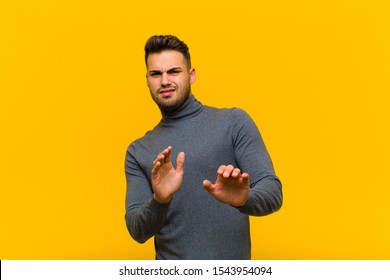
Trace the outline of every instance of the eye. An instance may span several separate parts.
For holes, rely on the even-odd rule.
[[[154,72],[150,72],[149,75],[149,76],[153,77],[157,77],[161,75],[161,72],[156,72],[158,71]]]
[[[170,75],[177,75],[181,73],[183,71],[180,69],[171,69],[166,72]]]

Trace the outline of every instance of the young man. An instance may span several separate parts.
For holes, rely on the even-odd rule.
[[[191,65],[190,55],[187,45],[174,36],[152,36],[147,42],[145,48],[146,77],[151,96],[161,111],[162,119],[156,127],[131,144],[127,150],[125,166],[127,183],[126,206],[126,223],[131,236],[137,241],[142,243],[154,236],[157,259],[250,259],[251,251],[248,215],[262,216],[275,212],[281,207],[282,201],[281,183],[276,176],[269,156],[256,126],[249,116],[240,109],[219,109],[202,105],[191,92],[191,85],[196,79],[195,69]]]

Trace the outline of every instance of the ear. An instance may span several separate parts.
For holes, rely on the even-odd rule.
[[[189,73],[190,75],[190,82],[191,84],[195,82],[196,80],[196,73],[195,68],[191,68]]]
[[[149,81],[147,72],[145,76],[146,77],[146,81],[148,88],[149,86]]]

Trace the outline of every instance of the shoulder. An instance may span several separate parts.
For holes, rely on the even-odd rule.
[[[250,118],[248,113],[244,110],[240,108],[235,107],[229,108],[219,108],[211,106],[206,106],[205,104],[205,111],[209,114],[213,114],[211,115],[226,117],[238,119],[243,118]]]
[[[217,125],[226,126],[230,127],[234,131],[243,127],[250,127],[252,130],[256,125],[253,120],[247,112],[243,109],[237,107],[227,108],[218,108],[210,106],[205,106],[204,115],[205,117],[203,121],[206,122],[210,122]]]
[[[240,108],[232,108],[231,111],[232,118],[237,121],[244,121],[251,120],[251,118],[248,113],[244,110]]]
[[[214,108],[215,112],[216,115],[220,115],[221,116],[225,119],[227,119],[234,124],[240,124],[244,123],[253,122],[253,121],[249,114],[243,109],[235,107],[231,107],[233,108]]]
[[[157,139],[156,135],[158,134],[159,126],[158,124],[156,127],[151,130],[147,131],[143,136],[136,139],[132,142],[130,144],[128,147],[127,151],[133,154],[134,154],[138,151],[143,151],[149,149],[147,148],[156,144]]]

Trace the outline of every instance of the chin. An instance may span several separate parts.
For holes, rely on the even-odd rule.
[[[158,103],[158,105],[161,110],[168,111],[172,111],[176,109],[182,105],[185,101],[186,99],[183,100],[177,99],[173,100],[166,100]]]
[[[173,104],[159,103],[158,106],[161,110],[166,111],[172,111],[179,107],[181,105]]]

